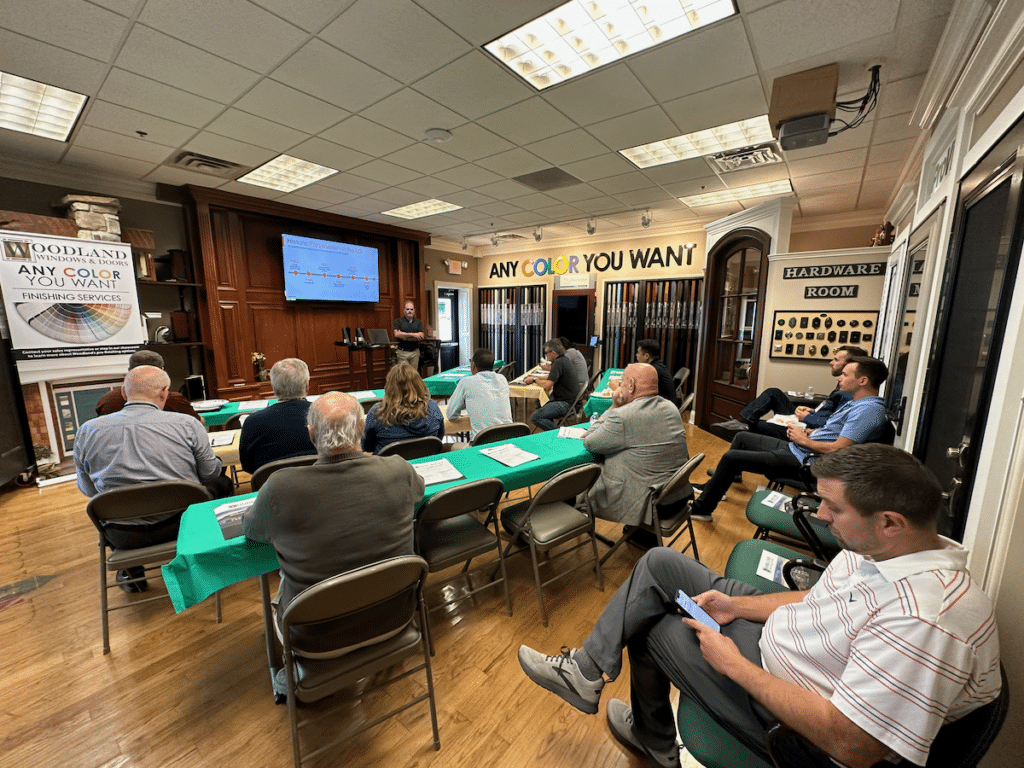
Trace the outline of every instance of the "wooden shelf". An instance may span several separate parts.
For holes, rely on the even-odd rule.
[[[199,283],[165,281],[138,279],[136,281],[137,285],[156,286],[190,287],[195,288],[201,287]]]

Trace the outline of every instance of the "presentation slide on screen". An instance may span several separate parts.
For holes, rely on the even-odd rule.
[[[379,301],[378,251],[374,248],[282,234],[285,278],[285,295],[287,300],[308,300],[374,302]]]

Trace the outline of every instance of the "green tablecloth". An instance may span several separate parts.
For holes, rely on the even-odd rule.
[[[461,366],[450,369],[426,378],[424,381],[431,396],[450,397],[454,392],[459,380],[472,374],[469,366]],[[497,370],[505,364],[502,360],[495,360],[493,368]]]
[[[225,541],[214,514],[215,507],[230,501],[251,498],[256,494],[245,495],[192,505],[184,513],[179,532],[176,558],[162,568],[164,579],[175,610],[180,612],[232,584],[273,571],[279,567],[273,546],[253,544],[241,536]],[[446,458],[464,475],[465,479],[427,486],[424,501],[440,491],[465,482],[490,477],[500,478],[508,491],[543,482],[564,469],[594,461],[594,456],[584,448],[582,440],[558,438],[556,430],[534,434],[508,441],[540,457],[517,467],[507,467],[480,453],[482,446],[415,460],[412,464]]]
[[[584,414],[589,418],[602,413],[609,409],[612,404],[612,398],[593,395],[587,400],[584,406]],[[594,392],[599,392],[608,388],[610,378],[614,375],[621,376],[624,369],[609,369],[604,372],[601,380],[595,388]]]
[[[231,417],[237,413],[253,413],[257,411],[253,410],[240,410],[239,406],[248,401],[240,401],[226,404],[216,411],[204,412],[201,413],[207,426],[220,426],[225,424]],[[373,397],[363,397],[359,398],[360,402],[369,402],[383,400],[384,393],[384,389],[378,390],[365,390],[373,393]],[[268,402],[268,406],[277,402],[277,398],[271,398]]]

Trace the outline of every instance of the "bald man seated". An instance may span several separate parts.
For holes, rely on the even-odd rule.
[[[281,469],[271,475],[242,520],[244,536],[253,541],[274,545],[281,567],[281,581],[276,603],[278,619],[295,596],[317,582],[368,564],[401,555],[413,554],[413,524],[415,507],[423,497],[425,482],[405,459],[397,456],[383,457],[363,454],[360,445],[364,430],[364,411],[358,401],[349,394],[328,391],[309,407],[307,418],[309,435],[317,450],[318,459],[314,465]],[[335,656],[350,650],[350,646],[373,637],[372,627],[349,625],[341,627],[326,625],[318,627],[313,644],[320,655]]]
[[[97,416],[107,415],[120,411],[128,401],[123,386],[109,392],[98,401],[95,408]],[[129,357],[128,371],[143,365],[164,369],[165,365],[163,357],[156,352],[146,349],[139,349]],[[203,418],[193,409],[189,400],[177,392],[170,392],[162,409],[166,411],[185,414],[193,417],[203,423]]]
[[[74,456],[79,489],[88,497],[119,487],[160,480],[184,480],[204,484],[216,498],[231,494],[233,484],[223,473],[221,462],[213,453],[207,435],[199,421],[186,415],[162,410],[169,393],[170,378],[160,367],[141,365],[129,371],[124,382],[126,405],[118,412],[89,420],[80,427],[75,439]],[[111,547],[134,549],[176,540],[181,513],[168,516],[146,516],[103,525],[102,532]],[[146,581],[132,581],[142,576],[140,567],[129,572],[118,571],[117,580],[128,592],[145,591]]]
[[[658,371],[647,362],[628,365],[622,376],[621,386],[614,393],[611,408],[593,419],[584,438],[585,447],[603,459],[603,472],[585,498],[585,504],[597,517],[634,526],[652,522],[646,502],[649,487],[666,482],[688,459],[685,431],[678,409],[669,401],[659,395]],[[680,504],[693,495],[688,486],[669,502]]]

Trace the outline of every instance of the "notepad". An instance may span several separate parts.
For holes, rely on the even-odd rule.
[[[242,516],[254,503],[256,497],[230,502],[217,506],[214,510],[215,516],[220,527],[224,539],[228,540],[242,535]]]
[[[587,429],[581,427],[571,426],[564,426],[559,428],[557,436],[560,438],[583,439],[586,434]]]
[[[213,433],[208,434],[211,447],[220,447],[230,445],[234,442],[235,437],[237,433],[232,431],[227,432]]]
[[[464,475],[450,463],[449,459],[440,459],[432,461],[420,463],[413,465],[414,470],[423,478],[425,484],[429,485],[463,479]]]
[[[238,403],[238,411],[245,411],[260,410],[266,408],[269,404],[269,400],[266,399],[262,400],[244,401]]]

